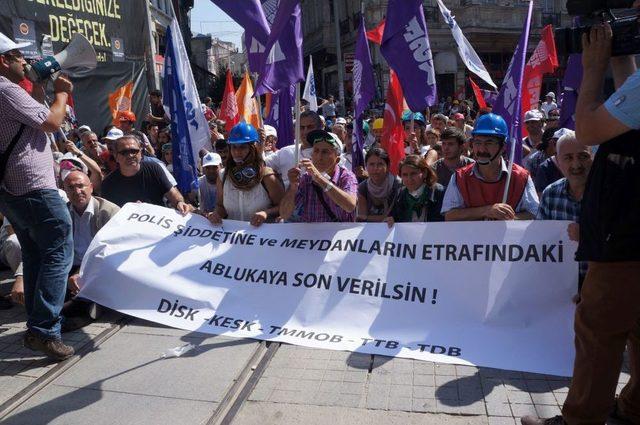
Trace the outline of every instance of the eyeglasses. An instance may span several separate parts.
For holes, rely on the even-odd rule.
[[[126,149],[122,150],[117,152],[117,153],[124,156],[134,156],[140,153],[142,151],[139,149]]]

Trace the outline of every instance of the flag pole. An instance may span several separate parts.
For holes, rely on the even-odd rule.
[[[300,82],[297,82],[295,88],[295,161],[296,167],[300,160],[300,149],[301,143],[300,139],[301,135],[300,128],[300,114],[301,116],[300,109]]]
[[[510,182],[512,175],[512,170],[514,161],[516,144],[519,137],[519,135],[514,134],[516,129],[519,128],[521,109],[522,87],[523,84],[524,70],[526,62],[526,53],[528,46],[528,36],[530,32],[531,21],[533,9],[533,0],[527,0],[529,3],[527,19],[525,30],[525,34],[527,37],[524,42],[523,48],[524,50],[520,65],[521,72],[520,73],[518,85],[518,93],[516,101],[516,112],[514,121],[510,130],[511,143],[510,146],[510,153],[507,164],[508,168],[507,173],[507,177],[502,200],[502,203],[506,203],[508,198]]]

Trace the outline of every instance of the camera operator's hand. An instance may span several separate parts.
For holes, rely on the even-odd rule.
[[[612,33],[612,29],[608,23],[603,23],[592,27],[588,35],[586,33],[582,35],[582,49],[583,47],[582,60],[584,71],[595,72],[601,74],[605,73],[611,57]]]

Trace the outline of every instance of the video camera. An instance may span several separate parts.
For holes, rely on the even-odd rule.
[[[578,17],[578,26],[573,28],[562,28],[555,31],[556,46],[559,54],[566,58],[569,54],[582,52],[582,44],[581,40],[582,34],[589,33],[592,25],[608,22],[613,30],[612,49],[612,56],[622,56],[640,53],[640,11],[632,7],[634,0],[567,0],[566,4],[569,15]]]

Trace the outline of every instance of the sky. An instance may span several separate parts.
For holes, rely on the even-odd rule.
[[[191,11],[191,29],[193,34],[207,34],[209,33],[213,36],[225,41],[233,42],[239,50],[243,50],[240,48],[242,32],[242,28],[209,0],[195,0],[193,9]]]

